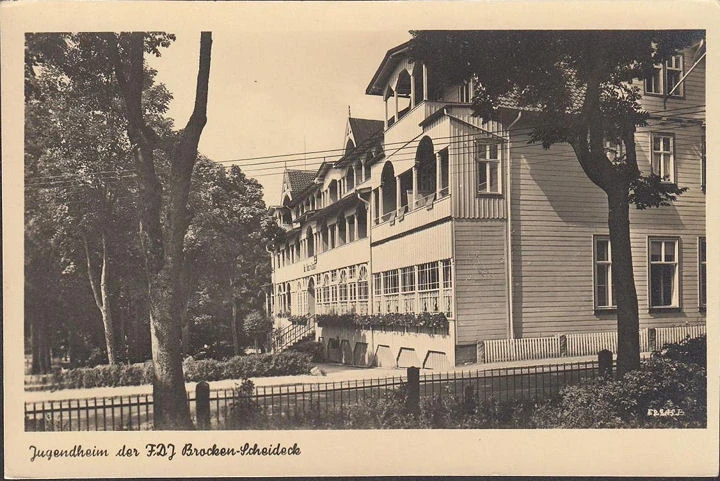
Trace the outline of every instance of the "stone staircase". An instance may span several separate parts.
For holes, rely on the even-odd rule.
[[[304,341],[314,338],[315,332],[315,321],[314,317],[311,317],[306,324],[292,324],[278,331],[272,333],[272,352],[279,352],[289,348],[298,343]]]

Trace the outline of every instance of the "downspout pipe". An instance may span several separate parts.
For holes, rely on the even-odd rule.
[[[506,250],[507,291],[508,321],[508,339],[515,339],[513,308],[513,273],[512,250],[512,182],[511,171],[512,149],[511,132],[513,127],[522,118],[522,111],[519,111],[516,118],[508,125],[506,134],[507,140],[507,152],[506,181]]]

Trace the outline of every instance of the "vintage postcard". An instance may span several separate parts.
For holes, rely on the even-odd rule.
[[[350,3],[158,2],[2,2],[3,287],[5,476],[12,478],[371,475],[716,475],[718,471],[718,301],[711,294],[718,278],[716,164],[718,96],[711,86],[720,6],[711,2],[354,2]]]

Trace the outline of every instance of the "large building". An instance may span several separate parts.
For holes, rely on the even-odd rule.
[[[343,155],[313,171],[286,170],[280,204],[270,208],[286,232],[286,242],[273,253],[272,291],[267,305],[280,329],[297,315],[326,320],[315,327],[315,337],[326,345],[331,358],[347,363],[445,368],[468,362],[595,353],[600,347],[614,348],[616,324],[612,278],[612,252],[608,236],[606,195],[585,176],[569,144],[557,144],[548,150],[528,142],[533,118],[512,105],[502,109],[497,119],[485,122],[471,114],[471,82],[439,89],[429,84],[426,65],[409,60],[407,43],[388,50],[365,92],[381,98],[382,120],[348,118]],[[631,235],[641,328],[641,346],[645,351],[663,339],[704,329],[706,293],[705,276],[705,192],[704,146],[705,66],[702,48],[691,48],[656,69],[654,77],[642,83],[644,107],[651,115],[648,125],[636,131],[638,162],[646,168],[689,189],[672,206],[631,211]],[[443,313],[449,322],[430,328],[382,321],[412,313]],[[376,316],[374,326],[353,324],[341,313]]]

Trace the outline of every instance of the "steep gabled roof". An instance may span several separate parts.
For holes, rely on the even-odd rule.
[[[363,144],[371,138],[384,130],[384,122],[381,120],[376,120],[356,118],[350,118],[348,119],[353,136],[357,147]]]
[[[294,198],[312,184],[316,174],[316,171],[294,170],[285,170],[286,177],[291,198]]]

